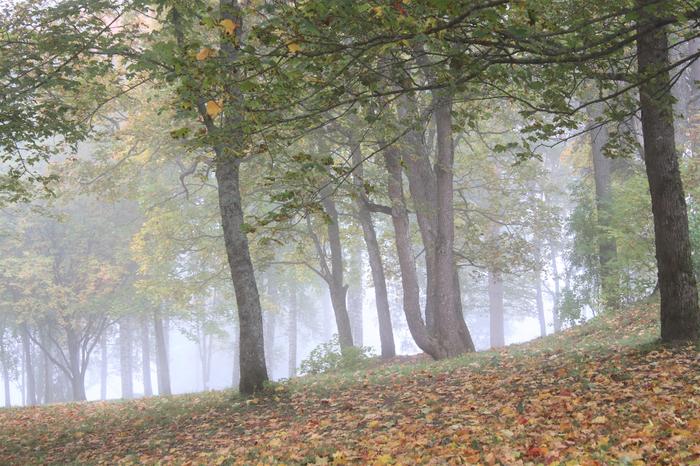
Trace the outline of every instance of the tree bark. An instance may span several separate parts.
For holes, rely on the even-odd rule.
[[[4,334],[0,333],[0,363],[2,366],[3,388],[4,390],[4,405],[6,408],[10,408],[12,404],[11,402],[10,383],[10,373],[7,353],[5,345]],[[0,329],[0,332],[5,332],[4,329]]]
[[[368,259],[372,276],[377,313],[381,348],[381,357],[390,358],[396,355],[391,317],[384,266],[373,220],[368,206],[369,200],[364,191],[363,169],[361,164],[362,158],[359,143],[352,141],[352,156],[353,164],[357,167],[353,175],[353,180],[357,191],[355,199],[355,203],[359,222],[363,232],[363,236],[368,254]]]
[[[348,290],[347,301],[348,312],[351,323],[351,333],[353,337],[354,346],[363,347],[363,295],[362,270],[363,266],[362,261],[362,253],[360,248],[355,248],[350,251],[350,262],[349,267],[351,278]]]
[[[546,320],[545,316],[544,307],[542,285],[542,277],[541,270],[537,269],[535,276],[536,304],[538,319],[540,330],[540,336],[543,337],[547,335],[546,326]]]
[[[158,395],[172,395],[168,355],[168,348],[166,342],[163,321],[158,310],[154,311],[154,327],[156,354],[156,363],[158,383]]]
[[[505,346],[504,311],[504,288],[502,278],[502,273],[498,270],[493,268],[489,268],[488,273],[489,317],[490,315],[490,344],[491,348],[500,348]]]
[[[144,391],[144,396],[149,397],[153,395],[153,391],[151,373],[151,357],[149,328],[147,320],[143,317],[140,320],[141,351],[142,359],[142,375]]]
[[[437,130],[437,155],[435,165],[437,192],[437,232],[435,273],[436,277],[436,308],[435,323],[437,335],[448,356],[455,356],[475,349],[463,315],[458,315],[461,305],[460,289],[456,289],[454,252],[453,168],[454,158],[454,149],[452,135],[452,99],[450,95],[438,95],[435,104],[435,118]]]
[[[668,71],[662,70],[668,65],[668,43],[666,30],[651,25],[658,19],[653,0],[637,0],[641,8],[638,28],[637,51],[639,72],[645,79],[640,86],[640,97],[646,169],[652,204],[660,297],[661,339],[666,342],[679,341],[696,341],[700,334],[700,314],[696,281],[692,267],[687,210],[675,145],[672,100],[669,92],[670,82]]]
[[[612,263],[617,257],[617,247],[615,238],[609,232],[612,222],[612,161],[604,155],[604,148],[609,139],[608,128],[604,124],[591,131],[591,151],[594,175],[596,198],[598,256],[600,269],[600,282],[603,305],[615,309],[620,307],[619,290],[619,282]],[[601,124],[595,120],[603,116],[603,110],[602,103],[592,105],[587,108],[591,125]]]
[[[35,405],[37,400],[36,397],[36,386],[34,368],[32,363],[31,344],[29,336],[29,330],[26,323],[22,323],[20,328],[23,351],[23,362],[26,384],[26,394],[25,403],[30,406]]]
[[[288,342],[288,377],[292,378],[296,376],[297,358],[297,329],[298,295],[298,291],[296,286],[292,286],[290,289],[290,301],[288,309],[288,326],[287,330]]]
[[[243,134],[243,96],[239,89],[233,86],[234,79],[224,87],[228,98],[225,104],[226,110],[223,114],[222,128],[227,137],[226,143],[217,143],[215,147],[215,171],[218,187],[218,195],[224,242],[236,298],[239,321],[239,358],[240,376],[239,391],[244,394],[251,394],[261,389],[268,378],[265,355],[261,304],[250,253],[247,235],[244,226],[244,218],[240,188],[240,165],[243,155],[242,150]],[[222,20],[229,19],[236,25],[235,32],[239,44],[242,36],[242,12],[237,2],[233,0],[221,0],[219,4]],[[221,41],[224,62],[232,65],[236,63],[238,52],[233,42],[228,37]],[[218,130],[204,111],[210,132]]]
[[[133,384],[133,355],[132,332],[131,317],[123,317],[119,324],[120,365],[121,395],[122,399],[131,399],[134,397]]]
[[[391,204],[393,225],[403,293],[403,306],[409,330],[418,347],[435,359],[441,359],[447,357],[447,355],[436,339],[431,335],[423,319],[420,306],[420,295],[416,269],[415,258],[412,248],[409,225],[408,211],[405,204],[400,156],[396,148],[391,146],[382,151],[388,175],[388,194]]]
[[[101,355],[100,360],[100,399],[104,401],[107,399],[108,367],[108,354],[107,341],[106,330],[101,337],[100,342],[100,351]]]
[[[68,352],[69,365],[68,370],[68,375],[70,380],[72,392],[72,401],[76,402],[85,401],[86,397],[84,379],[84,372],[81,366],[81,350],[80,339],[74,328],[66,327],[66,340]]]

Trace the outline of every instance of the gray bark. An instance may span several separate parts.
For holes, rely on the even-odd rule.
[[[168,347],[166,341],[163,321],[158,310],[154,311],[154,328],[156,355],[156,363],[158,383],[158,395],[172,395],[168,353]]]
[[[642,7],[638,29],[637,51],[639,71],[645,79],[640,86],[640,97],[646,169],[652,204],[660,297],[661,337],[663,341],[696,341],[700,335],[700,311],[698,307],[698,294],[692,265],[687,210],[675,144],[672,100],[668,90],[670,83],[669,71],[658,71],[668,66],[668,41],[665,29],[650,26],[658,19],[653,11],[654,4],[653,0],[638,0],[638,5]]]
[[[20,328],[22,346],[23,350],[23,366],[26,384],[25,388],[26,390],[25,404],[30,406],[35,405],[37,401],[36,396],[36,386],[34,370],[32,362],[32,357],[31,344],[29,334],[29,330],[27,324],[23,323]]]
[[[491,348],[500,348],[505,346],[504,311],[504,287],[502,277],[502,273],[496,269],[490,268],[488,271],[488,284],[489,306],[490,328],[490,344]]]
[[[133,384],[133,348],[131,317],[123,317],[119,324],[120,369],[121,393],[122,399],[131,399],[134,397]]]
[[[144,396],[149,397],[153,395],[153,391],[151,373],[151,357],[149,327],[148,322],[143,316],[140,320],[141,353],[142,359],[142,375],[144,390]]]
[[[105,331],[101,337],[100,342],[100,351],[101,355],[100,360],[100,400],[107,400],[108,366],[107,336]]]
[[[296,286],[292,286],[290,289],[290,301],[288,309],[288,326],[287,330],[288,342],[288,377],[292,378],[296,376],[297,358],[297,329],[298,295],[298,291]]]

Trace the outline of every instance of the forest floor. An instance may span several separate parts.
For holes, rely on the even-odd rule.
[[[100,402],[0,410],[0,464],[227,464],[375,464],[567,464],[700,464],[700,354],[695,347],[663,347],[656,343],[658,308],[650,306],[602,316],[562,333],[498,351],[482,352],[443,362],[416,361],[355,372],[306,377],[271,386],[267,392],[254,398],[241,399],[229,391],[122,402]]]

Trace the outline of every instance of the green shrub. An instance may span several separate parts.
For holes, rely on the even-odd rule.
[[[371,348],[367,347],[355,347],[347,348],[341,353],[338,335],[336,334],[327,342],[321,344],[312,350],[308,358],[301,362],[300,371],[303,374],[318,374],[332,371],[357,370],[365,367],[369,359],[373,356]]]

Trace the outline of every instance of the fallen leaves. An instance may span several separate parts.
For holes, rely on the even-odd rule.
[[[247,400],[236,399],[224,391],[190,397],[156,398],[125,403],[93,403],[0,411],[0,464],[72,463],[143,464],[344,464],[388,465],[395,464],[473,464],[552,464],[577,465],[629,464],[700,464],[700,360],[694,347],[648,349],[614,344],[629,327],[639,333],[643,314],[636,320],[601,321],[545,340],[494,354],[485,353],[427,366],[394,366],[348,376],[358,380],[350,382],[341,375],[302,379]],[[652,318],[645,320],[649,335],[656,333]]]

